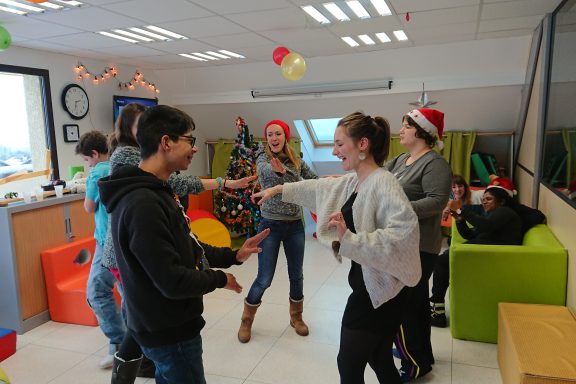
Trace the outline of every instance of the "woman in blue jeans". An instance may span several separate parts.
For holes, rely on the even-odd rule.
[[[289,298],[290,310],[290,324],[300,336],[307,336],[309,332],[308,327],[302,319],[303,303],[303,266],[305,235],[302,219],[302,212],[300,207],[296,205],[282,202],[280,196],[276,196],[263,204],[261,208],[262,217],[258,232],[270,227],[270,235],[259,244],[263,251],[258,256],[258,273],[245,300],[238,337],[240,342],[245,343],[251,339],[251,327],[258,307],[266,290],[270,286],[274,276],[279,252],[280,244],[283,243],[287,261],[290,286]],[[267,142],[266,147],[256,153],[256,162],[259,180],[263,189],[290,182],[318,178],[287,143],[290,138],[290,128],[286,122],[279,120],[272,120],[265,127],[264,132]]]

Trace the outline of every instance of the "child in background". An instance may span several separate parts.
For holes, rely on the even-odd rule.
[[[82,135],[76,147],[76,152],[87,162],[88,166],[92,168],[86,182],[86,192],[84,204],[85,210],[89,213],[94,213],[96,246],[87,283],[87,301],[97,317],[100,328],[109,340],[109,352],[100,362],[100,367],[104,369],[111,368],[114,360],[114,355],[125,334],[124,322],[113,295],[113,289],[115,278],[108,268],[102,266],[102,253],[108,226],[108,215],[100,200],[99,191],[97,181],[101,178],[109,175],[107,137],[99,131],[92,131]]]

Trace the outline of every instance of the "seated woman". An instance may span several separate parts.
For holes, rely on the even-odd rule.
[[[477,214],[472,205],[464,205],[462,199],[449,201],[448,205],[449,213],[455,218],[458,231],[467,243],[478,244],[509,245],[521,245],[523,240],[522,220],[513,208],[514,204],[512,199],[514,194],[514,188],[510,180],[502,178],[497,178],[490,183],[483,195],[482,204],[485,214]],[[449,253],[447,251],[440,255],[435,266],[431,301],[432,305],[431,322],[434,327],[446,327],[446,322],[444,298],[449,285]],[[468,223],[474,227],[469,228]]]

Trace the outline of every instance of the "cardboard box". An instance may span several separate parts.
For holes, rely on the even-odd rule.
[[[498,360],[503,384],[576,384],[576,318],[567,307],[559,306],[529,304],[498,303]]]

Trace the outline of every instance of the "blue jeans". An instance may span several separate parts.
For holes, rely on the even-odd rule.
[[[155,380],[157,384],[206,384],[202,359],[202,339],[200,334],[192,339],[160,347],[141,347],[143,352],[147,358],[154,361],[156,368]]]
[[[262,251],[258,256],[258,273],[256,279],[252,285],[246,299],[247,302],[254,305],[259,304],[265,291],[271,284],[276,268],[281,241],[283,243],[284,249],[286,255],[290,285],[290,290],[289,294],[291,299],[297,301],[303,299],[303,265],[305,238],[304,226],[301,220],[290,221],[292,222],[273,220],[262,218],[259,227],[258,232],[262,232],[265,228],[270,228],[270,234],[260,244]]]
[[[112,355],[116,350],[116,346],[122,342],[125,332],[125,327],[123,318],[116,304],[113,293],[113,287],[116,280],[112,273],[106,267],[102,266],[101,261],[103,250],[103,246],[97,243],[95,249],[87,284],[87,300],[89,304],[96,316],[101,330],[110,341],[110,347],[109,351]]]

